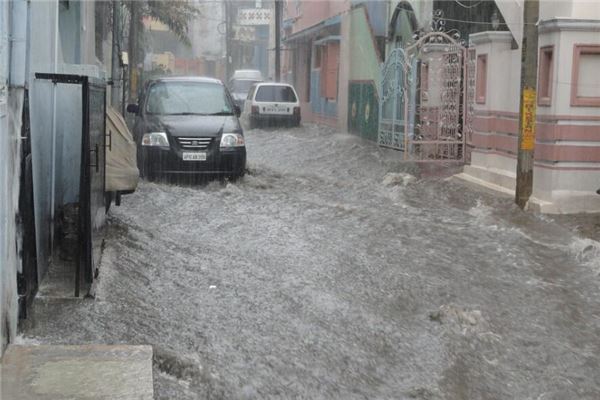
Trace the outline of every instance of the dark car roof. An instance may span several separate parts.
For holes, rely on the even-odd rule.
[[[150,82],[194,82],[209,83],[213,83],[223,85],[222,81],[218,79],[209,77],[193,76],[181,76],[177,77],[163,77],[151,80]]]

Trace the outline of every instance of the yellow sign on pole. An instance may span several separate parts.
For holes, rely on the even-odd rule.
[[[522,124],[521,129],[522,133],[521,148],[523,150],[534,150],[535,143],[536,125],[536,90],[531,88],[527,88],[523,90],[522,115]]]

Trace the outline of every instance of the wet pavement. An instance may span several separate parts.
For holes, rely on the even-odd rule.
[[[200,186],[180,186],[143,182],[136,193],[124,198],[122,207],[112,209],[95,300],[37,299],[22,342],[62,344],[149,344],[155,347],[155,396],[159,399],[516,399],[549,400],[600,399],[600,243],[580,237],[577,230],[557,220],[520,211],[510,200],[446,179],[450,171],[398,163],[398,153],[385,151],[356,137],[310,126],[297,129],[247,132],[249,173],[237,183],[214,182]]]

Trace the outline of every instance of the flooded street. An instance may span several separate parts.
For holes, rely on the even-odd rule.
[[[68,300],[38,297],[30,324],[23,333],[23,342],[61,344],[105,343],[151,344],[154,348],[155,396],[159,399],[514,399],[551,400],[600,399],[600,243],[578,237],[569,229],[551,219],[520,211],[510,199],[472,189],[429,167],[420,168],[398,162],[399,154],[354,137],[309,125],[301,128],[247,131],[248,174],[236,183],[213,182],[203,186],[180,186],[147,182],[111,211],[95,299]]]

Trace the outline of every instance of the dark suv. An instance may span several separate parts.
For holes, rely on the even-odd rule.
[[[245,174],[246,152],[243,131],[238,119],[240,110],[221,81],[213,78],[189,77],[155,79],[147,83],[138,103],[127,106],[127,111],[136,114],[134,134],[138,149],[138,163],[142,176],[153,179],[159,176],[178,175],[176,176],[216,174],[236,178]]]

